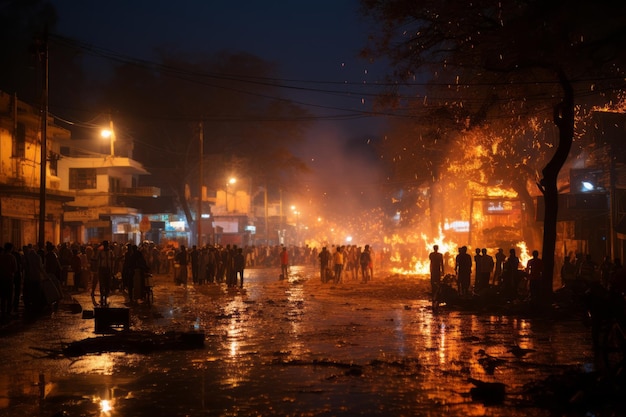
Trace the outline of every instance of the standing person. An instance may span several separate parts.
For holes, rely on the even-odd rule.
[[[132,269],[132,278],[129,290],[129,298],[132,303],[144,298],[144,292],[146,276],[149,272],[148,263],[143,252],[136,245],[132,245],[129,251],[131,253],[130,266]]]
[[[541,287],[542,283],[542,277],[544,266],[543,261],[539,257],[539,253],[536,249],[532,253],[532,258],[527,262],[526,273],[528,277],[530,284],[530,301],[537,301],[540,296]]]
[[[375,255],[373,250],[371,246],[367,249],[369,249],[370,257],[370,261],[368,267],[369,273],[368,277],[368,281],[371,281],[373,278],[373,266]]]
[[[503,268],[502,280],[502,284],[504,288],[504,295],[510,298],[515,298],[517,294],[518,282],[518,277],[519,259],[516,255],[516,252],[514,248],[511,248],[509,252],[509,256],[505,262]]]
[[[10,317],[13,292],[13,284],[14,276],[18,269],[16,259],[12,253],[13,249],[13,243],[7,242],[4,246],[2,253],[0,255],[0,320],[3,322],[7,321]]]
[[[193,245],[190,254],[190,259],[192,275],[192,281],[195,285],[199,283],[199,269],[200,253],[196,245]]]
[[[479,291],[488,287],[490,282],[492,272],[494,268],[494,261],[492,256],[488,254],[487,249],[483,248],[481,252],[480,276],[476,283],[476,290]]]
[[[600,270],[600,275],[601,285],[605,288],[609,289],[609,281],[614,269],[614,265],[611,260],[610,256],[606,255],[604,259],[599,268]]]
[[[441,279],[445,272],[444,267],[443,255],[439,251],[439,246],[434,244],[433,251],[429,254],[430,266],[430,271],[431,293],[432,300],[435,301],[437,292],[438,291]]]
[[[176,254],[175,258],[175,262],[179,264],[179,268],[177,280],[177,284],[181,284],[185,287],[187,286],[188,270],[188,260],[189,256],[186,247],[183,245],[180,246],[180,251]]]
[[[495,256],[495,264],[494,281],[494,285],[498,285],[501,283],[504,263],[506,259],[506,255],[504,253],[502,248],[499,248],[498,251]]]
[[[333,257],[334,266],[335,280],[334,279],[335,284],[342,282],[341,280],[341,276],[343,269],[344,258],[341,250],[341,246],[337,244],[337,248],[335,253]]]
[[[62,284],[66,286],[68,285],[67,278],[68,273],[70,269],[70,267],[72,256],[72,252],[70,248],[68,243],[64,242],[59,245],[58,252],[58,256],[59,262],[61,266],[61,271],[59,279]]]
[[[50,242],[46,242],[46,251],[44,261],[44,265],[46,274],[54,276],[58,282],[60,282],[62,269],[59,259],[55,250],[55,246]]]
[[[481,275],[481,269],[482,259],[481,250],[480,248],[476,248],[474,258],[473,256],[475,267],[475,275],[474,286],[474,290],[477,290],[479,283]]]
[[[457,274],[458,286],[459,295],[464,296],[468,295],[470,286],[471,278],[472,260],[471,255],[467,253],[467,246],[463,246],[459,248],[459,252],[456,257],[455,268],[455,273]]]
[[[288,279],[289,253],[288,255],[287,247],[283,246],[282,250],[280,254],[281,275],[281,279]]]
[[[104,240],[100,248],[98,248],[96,257],[97,261],[98,275],[98,282],[100,293],[100,305],[104,307],[108,307],[108,298],[110,294],[113,269],[115,260],[114,254],[109,245],[109,241]],[[92,299],[95,299],[94,289],[92,287]]]
[[[236,283],[238,276],[240,280],[240,288],[243,288],[244,278],[244,270],[246,262],[245,257],[243,253],[243,248],[238,248],[234,258],[235,283]]]
[[[331,256],[330,252],[328,251],[326,247],[323,247],[319,254],[318,255],[320,267],[320,274],[321,282],[325,284],[328,280],[326,273]]]
[[[370,272],[371,257],[370,246],[366,244],[363,250],[360,255],[360,259],[359,261],[361,272],[363,282],[368,282],[370,277],[369,270]]]

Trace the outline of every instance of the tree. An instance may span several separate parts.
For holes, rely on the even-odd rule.
[[[574,107],[577,100],[586,100],[590,94],[601,95],[623,88],[625,56],[621,53],[626,43],[626,22],[623,18],[626,5],[605,0],[597,2],[575,2],[532,0],[513,2],[500,2],[480,0],[469,3],[455,0],[362,0],[363,10],[381,27],[363,53],[371,57],[387,56],[395,67],[395,76],[415,85],[412,79],[427,80],[431,92],[436,93],[438,102],[451,107],[462,106],[467,113],[469,126],[479,125],[495,117],[515,121],[532,116],[547,119],[551,117],[559,132],[558,143],[550,161],[544,167],[538,185],[545,198],[543,249],[545,268],[546,298],[552,292],[558,206],[557,177],[570,151],[574,134]]]

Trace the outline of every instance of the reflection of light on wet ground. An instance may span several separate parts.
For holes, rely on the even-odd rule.
[[[296,355],[302,354],[305,350],[302,342],[299,336],[301,335],[301,317],[304,313],[305,299],[305,292],[303,282],[305,278],[304,273],[304,268],[300,266],[293,266],[290,270],[289,282],[288,283],[289,287],[285,291],[287,296],[288,306],[287,315],[290,326],[290,331],[292,335],[290,342],[287,347],[291,354]]]
[[[413,283],[404,278],[394,279],[393,287],[382,278],[367,285],[349,281],[339,285],[320,283],[317,268],[292,269],[292,281],[278,281],[278,269],[249,269],[244,290],[230,291],[223,286],[173,287],[157,293],[151,315],[144,309],[141,319],[146,328],[185,330],[199,327],[207,330],[206,345],[202,350],[153,352],[148,355],[106,354],[80,357],[70,361],[56,357],[31,360],[29,346],[57,347],[60,340],[71,340],[93,336],[93,323],[74,318],[59,326],[64,332],[52,336],[43,331],[28,331],[19,339],[10,337],[0,349],[0,356],[11,357],[23,366],[0,364],[0,408],[4,398],[11,415],[0,409],[0,416],[52,415],[63,407],[72,415],[109,417],[138,415],[184,416],[189,415],[350,415],[495,416],[535,417],[549,414],[515,408],[516,394],[526,382],[541,378],[561,364],[582,364],[587,356],[583,325],[458,312],[445,307],[434,316],[427,300],[413,296]],[[469,377],[485,381],[505,383],[512,399],[499,408],[471,401]],[[25,398],[36,404],[38,387],[32,388],[41,369],[46,373],[45,412],[17,412],[16,403]],[[478,362],[480,350],[507,361],[489,376]],[[512,344],[538,351],[520,359],[508,351]],[[360,373],[350,373],[345,366],[355,364]]]
[[[227,363],[224,374],[222,384],[232,388],[240,386],[243,382],[247,381],[250,370],[248,364],[248,360],[245,356],[242,350],[246,348],[246,340],[252,337],[249,333],[249,325],[241,314],[245,314],[247,307],[241,295],[236,294],[223,308],[225,317],[227,317],[225,347],[228,356],[224,359]]]
[[[104,399],[106,400],[100,400],[100,409],[101,415],[103,414],[107,416],[113,411],[113,401]]]
[[[72,364],[72,371],[78,373],[94,373],[104,375],[112,375],[117,364],[114,359],[115,357],[119,358],[125,355],[125,353],[110,353],[112,354],[90,355],[83,356]],[[133,360],[129,358],[129,363]]]

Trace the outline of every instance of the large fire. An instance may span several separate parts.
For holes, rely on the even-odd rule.
[[[408,267],[402,266],[395,266],[391,268],[391,272],[395,274],[406,275],[414,275],[427,279],[430,273],[430,263],[427,255],[433,250],[434,245],[438,245],[440,253],[444,254],[444,259],[445,267],[448,272],[453,273],[455,258],[458,253],[458,244],[447,239],[440,229],[438,236],[431,238],[424,233],[405,236],[393,235],[389,238],[385,238],[385,242],[392,250],[390,257],[392,264],[408,265]],[[516,253],[520,261],[520,268],[524,268],[531,257],[525,242],[521,241],[515,244]],[[499,248],[486,248],[488,253],[494,257]],[[407,253],[406,249],[401,249],[408,247],[414,248],[413,253]],[[468,252],[473,256],[475,248],[468,248]],[[503,248],[507,257],[510,248]]]

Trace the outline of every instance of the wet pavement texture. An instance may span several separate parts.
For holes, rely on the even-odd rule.
[[[365,284],[347,277],[342,284],[321,283],[316,267],[292,267],[289,280],[278,280],[279,269],[247,269],[244,288],[229,289],[223,284],[176,286],[171,276],[155,275],[154,303],[130,306],[131,332],[146,331],[162,335],[172,332],[204,332],[204,346],[196,349],[154,349],[148,353],[110,352],[70,356],[62,350],[73,342],[95,337],[111,337],[94,333],[94,320],[85,318],[93,307],[87,293],[72,294],[85,311],[81,315],[62,307],[50,317],[42,318],[0,338],[0,416],[50,416],[62,412],[69,416],[507,416],[552,416],[555,410],[537,407],[526,396],[524,386],[552,375],[593,369],[593,354],[589,329],[578,316],[567,319],[526,318],[455,311],[443,307],[435,316],[427,299],[427,280],[417,277],[395,276],[375,279]],[[481,401],[469,394],[483,382],[505,390],[501,401]],[[125,307],[125,296],[118,292],[111,297],[111,307]]]

